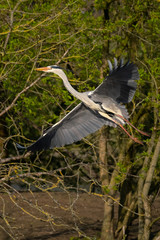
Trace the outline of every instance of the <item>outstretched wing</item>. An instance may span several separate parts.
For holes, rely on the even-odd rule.
[[[119,65],[118,66],[117,61],[118,60],[114,59],[114,68],[112,65],[110,61],[108,59],[109,68],[110,70],[109,74],[100,86],[97,87],[90,97],[94,100],[100,100],[109,97],[114,100],[118,103],[127,103],[131,101],[135,93],[137,86],[136,82],[134,81],[139,79],[139,75],[137,66],[133,63],[127,62],[124,66],[123,64],[123,60],[121,60]]]
[[[82,103],[78,105],[68,114],[60,121],[54,125],[49,129],[34,143],[28,147],[27,146],[27,151],[38,151],[46,149],[51,149],[55,147],[59,147],[70,144],[74,142],[76,142],[87,136],[87,135],[96,131],[104,125],[104,124],[116,127],[116,125],[111,121],[104,118],[97,113],[99,112],[95,112],[87,107]],[[17,144],[18,148],[25,149],[25,148],[21,146]]]

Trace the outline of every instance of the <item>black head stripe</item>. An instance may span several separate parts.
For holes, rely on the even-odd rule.
[[[52,67],[50,68],[57,69],[63,69],[61,67],[56,65],[53,65],[49,67]]]

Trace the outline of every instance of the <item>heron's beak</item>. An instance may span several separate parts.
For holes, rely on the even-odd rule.
[[[49,67],[43,67],[39,68],[34,69],[38,71],[42,71],[46,72],[52,68]]]

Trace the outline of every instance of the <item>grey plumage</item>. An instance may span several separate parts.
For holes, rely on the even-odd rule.
[[[27,148],[27,150],[32,151],[38,151],[42,149],[46,149],[50,148],[59,147],[76,142],[80,140],[87,135],[96,131],[100,128],[106,123],[106,119],[102,117],[97,113],[93,111],[87,107],[82,103],[80,103],[68,114],[57,124],[53,125],[48,131],[33,144]]]
[[[27,151],[39,151],[43,149],[51,149],[55,147],[59,147],[73,143],[78,141],[85,137],[89,134],[94,132],[101,128],[104,125],[108,125],[114,127],[118,125],[121,126],[125,124],[124,120],[128,121],[128,114],[126,109],[123,103],[129,103],[132,99],[136,90],[137,85],[135,81],[139,79],[139,75],[138,70],[135,64],[128,62],[123,66],[123,60],[121,60],[119,66],[117,60],[115,58],[113,67],[111,63],[108,59],[109,71],[110,69],[109,75],[105,79],[94,91],[90,92],[80,93],[73,89],[68,80],[64,72],[57,66],[50,66],[43,68],[36,69],[38,70],[48,72],[53,72],[61,77],[63,81],[66,88],[76,97],[83,102],[79,104],[69,113],[61,120],[50,128],[34,143],[26,148],[19,145],[18,144],[18,148],[23,149],[27,149]]]
[[[137,83],[133,80],[137,80],[139,79],[139,75],[138,70],[135,64],[127,62],[125,65],[121,65],[124,63],[121,61],[119,66],[114,64],[114,68],[110,66],[112,66],[112,65],[110,61],[108,61],[110,68],[110,72],[108,77],[106,77],[102,84],[96,88],[93,94],[93,100],[99,98],[102,102],[102,99],[110,97],[110,98],[115,100],[118,103],[129,103],[132,99],[135,93],[137,87]]]

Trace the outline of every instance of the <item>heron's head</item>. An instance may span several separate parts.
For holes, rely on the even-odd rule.
[[[61,71],[62,71],[62,68],[56,65],[53,65],[45,67],[37,68],[34,70],[46,72],[51,72],[57,74]]]

